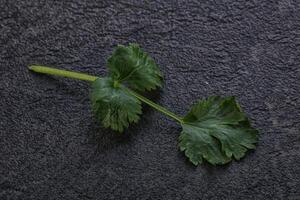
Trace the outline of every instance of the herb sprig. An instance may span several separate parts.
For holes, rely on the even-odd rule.
[[[179,137],[179,147],[194,165],[202,164],[204,160],[214,165],[219,164],[225,164],[234,159],[238,160],[245,156],[248,149],[254,149],[258,139],[258,131],[252,128],[248,119],[237,102],[234,97],[224,97],[213,96],[203,100],[197,101],[185,117],[181,117],[141,95],[137,92],[150,91],[162,86],[162,74],[152,58],[146,53],[136,44],[129,44],[128,46],[118,45],[107,62],[107,66],[109,70],[108,76],[102,78],[85,74],[41,66],[35,65],[29,66],[29,69],[35,72],[72,78],[91,82],[92,86],[91,97],[93,111],[95,115],[101,122],[104,127],[112,129],[119,132],[123,132],[128,127],[130,123],[137,123],[142,113],[141,102],[145,103],[153,108],[178,122],[183,127]]]

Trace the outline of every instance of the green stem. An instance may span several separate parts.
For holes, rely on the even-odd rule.
[[[159,105],[150,100],[143,96],[128,88],[123,86],[122,88],[128,93],[133,96],[145,103],[162,113],[174,119],[180,123],[182,124],[183,123],[183,119],[178,116],[174,113]]]
[[[100,77],[94,76],[93,76],[81,73],[64,70],[57,69],[43,66],[31,65],[33,66],[29,66],[29,69],[35,72],[40,73],[65,77],[70,78],[88,81],[93,82],[98,78]],[[130,89],[122,85],[121,84],[122,89],[123,89],[129,94],[135,97],[141,101],[145,103],[162,113],[176,120],[177,121],[182,124],[183,123],[183,119],[172,112],[141,95]]]
[[[29,69],[35,72],[40,73],[51,75],[53,75],[65,77],[82,80],[89,81],[93,81],[97,79],[98,78],[97,76],[93,76],[81,73],[64,70],[57,69],[48,67],[35,65],[31,65],[30,67],[29,65]]]

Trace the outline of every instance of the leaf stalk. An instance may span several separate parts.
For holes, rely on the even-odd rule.
[[[100,78],[100,77],[88,75],[83,73],[75,72],[66,70],[62,70],[54,68],[44,66],[36,65],[31,65],[30,67],[29,65],[29,70],[39,73],[64,77],[81,80],[93,82],[94,81],[98,78]],[[158,111],[168,116],[182,124],[184,123],[182,118],[165,108],[155,103],[147,98],[128,88],[118,82],[119,83],[114,83],[117,85],[121,87],[130,95],[135,97],[141,101],[152,107]]]
[[[30,67],[29,65],[29,70],[39,73],[45,74],[58,76],[70,78],[82,80],[87,81],[94,81],[99,77],[76,72],[66,70],[62,70],[54,68],[44,66],[36,65],[31,65]]]

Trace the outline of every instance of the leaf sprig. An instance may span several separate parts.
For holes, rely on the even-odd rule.
[[[34,65],[29,67],[30,70],[40,73],[55,75],[88,81],[92,82],[91,98],[92,104],[92,110],[104,127],[109,128],[122,133],[131,123],[137,123],[142,113],[142,109],[141,102],[145,103],[162,113],[176,120],[183,127],[179,137],[179,147],[194,165],[202,164],[204,160],[214,165],[219,164],[226,164],[234,159],[238,160],[245,156],[248,149],[254,149],[258,139],[258,131],[252,128],[248,119],[239,106],[234,97],[223,97],[214,96],[199,101],[194,105],[186,116],[180,117],[172,112],[141,95],[136,92],[150,91],[162,86],[162,74],[153,59],[136,44],[129,44],[128,46],[118,45],[107,62],[109,73],[107,77],[102,78],[85,74],[41,66]]]

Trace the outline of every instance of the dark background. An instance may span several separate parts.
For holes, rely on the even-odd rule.
[[[300,9],[298,0],[214,1],[138,1],[10,1],[0,0],[0,199],[209,199],[300,199],[300,66]],[[183,116],[195,100],[212,95],[235,95],[256,128],[260,130],[260,139],[256,150],[251,152],[241,161],[215,167],[206,164],[194,168],[177,148],[177,138],[182,128],[173,121],[144,105],[144,114],[138,125],[133,125],[121,136],[101,127],[92,116],[89,98],[89,83],[37,74],[27,71],[27,64],[41,64],[103,76],[107,73],[104,62],[117,44],[125,44],[129,42],[137,42],[154,58],[163,72],[165,84],[162,90],[153,94],[152,99]]]

